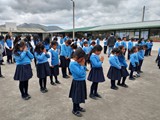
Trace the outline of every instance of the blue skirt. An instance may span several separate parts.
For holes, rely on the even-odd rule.
[[[36,69],[37,67],[37,77],[40,78],[44,78],[48,76],[51,76],[51,71],[50,70],[49,63],[47,62],[41,64],[37,64]]]
[[[80,103],[85,103],[85,101],[87,98],[87,94],[86,81],[85,80],[81,81],[79,81],[73,80],[71,86],[69,96],[69,98],[72,98],[73,103],[79,104]]]
[[[121,70],[116,68],[112,66],[109,68],[109,70],[107,76],[110,80],[121,80]]]
[[[50,66],[51,74],[51,75],[56,76],[60,75],[59,74],[59,65],[55,65],[52,69]]]
[[[121,77],[125,77],[129,76],[129,74],[126,68],[127,67],[122,66],[121,71]]]
[[[64,68],[69,67],[70,59],[66,59],[64,56],[60,56],[60,59],[61,65],[59,66]]]
[[[14,80],[25,81],[30,80],[28,79],[32,78],[33,74],[32,73],[31,65],[29,64],[25,65],[18,65],[17,64],[16,69],[14,77]]]
[[[101,67],[99,68],[91,68],[91,70],[88,76],[88,80],[94,82],[104,82],[105,80],[104,73],[103,72],[103,68]]]

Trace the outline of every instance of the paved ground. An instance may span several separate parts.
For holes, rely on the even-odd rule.
[[[144,73],[140,76],[142,77],[135,80],[136,81],[131,81],[127,80],[127,84],[129,85],[129,88],[121,88],[117,91],[111,90],[110,87],[110,82],[106,77],[106,82],[100,84],[99,88],[99,92],[103,97],[102,99],[94,100],[89,99],[82,106],[86,108],[87,112],[82,115],[85,115],[81,118],[76,117],[71,113],[72,107],[71,101],[68,97],[71,81],[71,79],[65,80],[67,79],[62,79],[61,75],[58,77],[62,84],[55,86],[51,86],[48,80],[48,86],[49,92],[43,95],[39,90],[39,86],[34,65],[32,65],[34,76],[30,81],[29,92],[32,97],[29,101],[25,101],[21,99],[18,87],[18,82],[13,80],[13,76],[15,69],[15,65],[8,65],[2,66],[2,71],[5,76],[5,80],[0,78],[0,120],[160,120],[160,76],[160,71],[154,61],[157,54],[157,52],[154,52],[152,57],[145,58],[143,69]],[[105,56],[104,69],[105,77],[109,68],[107,56]],[[91,82],[87,81],[88,92],[89,94],[90,83]]]

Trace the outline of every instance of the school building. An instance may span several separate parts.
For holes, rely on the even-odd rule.
[[[78,28],[75,29],[76,34],[76,38],[77,36],[88,37],[92,37],[92,39],[96,39],[98,37],[102,39],[105,37],[107,37],[111,34],[109,33],[115,33],[113,34],[117,37],[127,37],[127,39],[131,39],[133,37],[137,39],[141,38],[148,39],[153,39],[155,41],[160,42],[160,21],[146,21],[144,22],[138,22],[130,23],[114,24],[99,26],[88,27]],[[73,29],[69,29],[65,30],[55,31],[51,31],[48,33],[59,34],[69,34],[67,35],[72,36],[72,33]]]

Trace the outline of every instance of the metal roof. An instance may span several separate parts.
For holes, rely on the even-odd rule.
[[[130,29],[136,29],[151,28],[155,28],[160,27],[160,21],[147,21],[145,22],[141,22],[129,23],[117,24],[113,24],[109,25],[101,26],[91,29],[87,30],[90,31],[98,31],[111,30],[115,30]]]
[[[17,30],[13,30],[12,32],[21,33],[45,33],[47,32],[43,30],[38,28],[17,28]],[[4,27],[0,27],[0,32],[10,32]]]

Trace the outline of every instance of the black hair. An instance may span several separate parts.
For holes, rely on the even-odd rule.
[[[117,39],[121,41],[121,38],[119,38]]]
[[[103,49],[101,45],[98,45],[94,46],[94,47],[91,52],[92,53],[96,52],[97,51],[102,51],[102,49]]]
[[[41,51],[45,49],[45,46],[40,42],[36,45],[35,49],[35,53],[36,51],[39,55],[40,54],[43,52]]]
[[[11,36],[7,34],[5,38],[5,42],[7,39],[11,39]]]
[[[151,44],[153,41],[154,40],[150,40]]]
[[[132,38],[131,37],[131,41],[134,41],[136,39]]]
[[[138,51],[143,50],[143,46],[138,46]]]
[[[50,39],[51,38],[47,37],[44,39],[44,43],[45,45],[50,43]]]
[[[77,44],[73,43],[72,45],[71,43],[71,48],[73,49],[77,49]]]
[[[92,40],[91,45],[95,45],[96,43],[97,42],[93,41]]]
[[[123,47],[124,48],[126,48],[122,45],[118,47],[121,52],[121,53],[119,54],[124,55],[122,52]]]
[[[122,51],[118,48],[113,48],[112,52],[110,53],[115,54],[120,54],[121,52]]]
[[[55,45],[58,46],[58,45],[57,41],[52,41],[51,43],[51,47]]]
[[[19,56],[21,55],[18,53],[20,50],[20,48],[26,46],[26,45],[25,41],[20,41],[16,43],[13,50],[14,55]]]
[[[71,45],[72,41],[73,40],[68,40],[65,42],[69,45]]]
[[[58,41],[58,38],[56,37],[52,40],[57,41]]]
[[[133,54],[137,48],[135,45],[131,50],[131,54]]]
[[[74,52],[73,57],[76,57],[77,59],[82,58],[84,58],[86,54],[85,53],[82,49],[83,48],[79,48]]]
[[[3,40],[4,38],[4,36],[0,36],[0,40]]]
[[[142,43],[142,39],[140,39],[139,41],[138,39],[138,44],[141,44]]]
[[[85,41],[83,44],[83,45],[88,44],[88,41]]]
[[[124,40],[126,37],[121,38]]]

